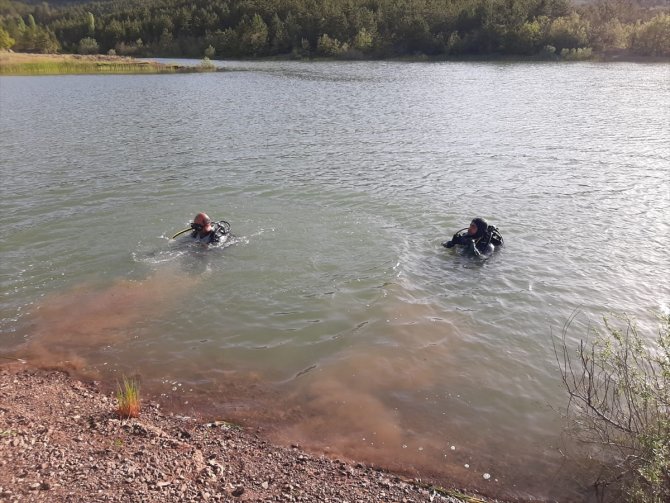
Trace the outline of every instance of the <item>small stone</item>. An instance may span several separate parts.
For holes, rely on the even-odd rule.
[[[270,484],[266,481],[263,481],[261,485],[263,489],[268,489],[269,485]]]
[[[488,473],[484,473],[483,476],[483,477],[485,480],[489,480],[491,477],[492,476]]]
[[[242,486],[237,486],[232,492],[231,494],[235,497],[240,497],[245,491],[244,487]]]

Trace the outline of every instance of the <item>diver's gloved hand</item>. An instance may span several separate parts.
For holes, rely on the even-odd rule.
[[[443,243],[442,241],[442,246],[444,246],[446,248],[452,248],[454,245],[455,244],[451,241],[444,241]]]

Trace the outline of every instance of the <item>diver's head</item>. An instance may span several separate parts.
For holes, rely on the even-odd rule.
[[[211,220],[207,214],[200,212],[195,217],[191,227],[196,231],[203,235],[208,233],[212,231]]]
[[[468,229],[468,235],[473,237],[478,238],[482,236],[486,233],[488,226],[487,222],[484,218],[477,217],[472,220]]]

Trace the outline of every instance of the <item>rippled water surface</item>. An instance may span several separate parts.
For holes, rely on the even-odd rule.
[[[321,63],[224,63],[231,71],[211,75],[0,77],[1,273],[1,354],[69,367],[110,380],[127,373],[140,375],[145,387],[184,408],[203,402],[213,414],[263,426],[276,439],[509,496],[567,499],[584,497],[582,482],[563,464],[561,408],[566,404],[551,343],[573,311],[581,310],[567,337],[574,344],[609,311],[631,313],[651,337],[656,313],[669,311],[670,66],[633,64]],[[479,215],[499,226],[507,246],[484,264],[443,249],[440,242]],[[201,210],[231,223],[236,237],[223,248],[206,250],[168,239]]]

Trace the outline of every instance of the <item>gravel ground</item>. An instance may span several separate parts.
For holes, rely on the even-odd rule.
[[[256,433],[225,422],[213,422],[176,416],[163,411],[157,403],[143,402],[140,418],[119,420],[115,415],[116,399],[102,392],[96,383],[79,382],[58,371],[30,369],[16,365],[0,366],[0,502],[200,502],[204,501],[327,502],[483,502],[481,498],[436,488],[368,466],[307,454],[296,445],[290,448],[271,445]]]

